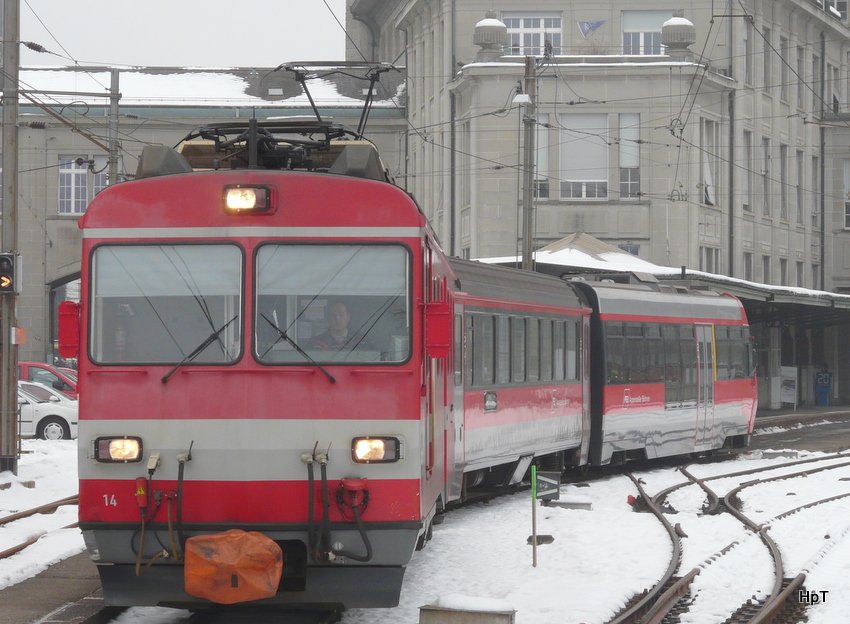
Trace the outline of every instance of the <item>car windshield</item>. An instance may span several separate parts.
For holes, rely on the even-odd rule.
[[[157,245],[111,245],[97,247],[92,258],[93,293],[90,344],[92,358],[99,363],[143,363],[174,364],[185,361],[201,344],[205,346],[191,358],[191,364],[221,364],[235,362],[241,351],[241,334],[242,252],[237,246],[229,244]],[[223,326],[223,330],[205,345],[207,338]]]
[[[410,339],[409,284],[409,253],[400,245],[330,245],[266,244],[257,251],[256,266],[255,354],[259,361],[266,363],[398,363],[408,360]]]

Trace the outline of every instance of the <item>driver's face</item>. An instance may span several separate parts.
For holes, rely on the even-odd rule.
[[[328,312],[328,323],[331,330],[338,332],[345,331],[347,328],[350,320],[350,316],[344,304],[337,303],[331,306]]]

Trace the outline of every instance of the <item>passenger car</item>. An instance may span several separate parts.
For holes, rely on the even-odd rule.
[[[19,432],[22,437],[34,437],[51,440],[72,439],[77,438],[78,410],[76,405],[59,403],[41,400],[19,388],[18,392]]]
[[[73,399],[77,399],[77,381],[50,364],[34,361],[18,361],[18,380],[40,382],[64,393]]]

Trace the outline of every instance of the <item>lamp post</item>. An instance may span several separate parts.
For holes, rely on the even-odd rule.
[[[523,220],[522,265],[523,270],[532,270],[533,216],[534,156],[534,144],[536,125],[534,106],[534,101],[536,94],[536,65],[534,57],[528,56],[525,59],[525,88],[524,93],[515,95],[513,102],[522,105],[524,109],[523,119],[524,139],[522,164],[523,178],[522,208]]]

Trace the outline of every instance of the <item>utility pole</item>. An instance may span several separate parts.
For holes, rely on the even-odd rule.
[[[119,90],[119,70],[112,67],[111,72],[110,99],[110,106],[108,128],[108,145],[109,149],[108,164],[108,184],[113,185],[117,183],[118,179],[118,124],[119,102],[120,95]]]
[[[536,59],[531,56],[525,56],[525,84],[524,88],[529,100],[525,105],[525,111],[523,116],[524,138],[523,161],[523,186],[522,203],[523,225],[522,266],[523,270],[532,270],[533,218],[533,205],[536,121],[535,114],[536,82]]]
[[[19,0],[3,0],[3,53],[2,172],[2,236],[0,240],[0,252],[17,252],[18,138],[19,18]],[[17,347],[13,338],[16,325],[17,286],[13,291],[0,296],[0,403],[0,472],[10,470],[16,475],[18,462]]]

